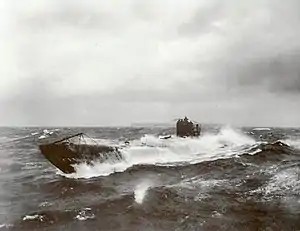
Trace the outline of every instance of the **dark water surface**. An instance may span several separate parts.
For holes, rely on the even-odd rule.
[[[176,137],[166,140],[159,139],[158,135],[174,133],[173,128],[131,128],[58,128],[64,130],[83,131],[100,142],[121,146],[125,140],[130,139],[130,145],[121,149],[125,158],[123,162],[112,164],[95,163],[93,167],[83,164],[79,165],[75,174],[66,175],[61,173],[42,156],[37,147],[35,132],[42,132],[44,128],[0,128],[0,174],[0,230],[87,230],[129,230],[231,230],[251,231],[258,230],[300,230],[300,129],[281,129],[259,130],[251,128],[235,129],[205,127],[202,137],[195,139],[181,139]]]

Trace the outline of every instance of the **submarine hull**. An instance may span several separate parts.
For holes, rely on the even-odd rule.
[[[50,163],[63,172],[68,174],[76,172],[74,165],[81,163],[86,163],[92,165],[93,160],[94,161],[104,162],[109,161],[119,161],[123,159],[121,154],[117,147],[115,147],[104,145],[80,144],[76,144],[69,141],[68,138],[58,141],[39,145],[39,149],[44,156]]]

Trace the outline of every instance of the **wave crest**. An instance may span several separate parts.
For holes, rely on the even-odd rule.
[[[211,160],[227,158],[240,154],[243,149],[248,148],[256,143],[254,139],[237,130],[227,127],[223,128],[216,134],[207,133],[197,138],[186,138],[172,137],[169,139],[161,139],[157,136],[151,135],[145,135],[139,139],[133,141],[127,146],[122,146],[120,150],[124,157],[123,161],[115,163],[100,163],[96,161],[93,162],[93,166],[84,163],[74,166],[76,170],[76,173],[65,175],[66,177],[77,178],[88,178],[102,176],[107,176],[116,172],[122,172],[131,167],[137,165],[172,165],[180,163],[197,163]]]

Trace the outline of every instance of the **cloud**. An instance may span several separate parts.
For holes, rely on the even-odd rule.
[[[283,116],[275,115],[276,102],[281,102],[289,116],[284,117],[292,124],[300,123],[292,114],[296,112],[292,100],[298,99],[300,87],[299,61],[300,47],[298,27],[300,23],[299,1],[262,0],[244,1],[233,0],[149,1],[130,0],[126,1],[96,0],[82,1],[34,0],[26,1],[14,0],[8,2],[2,10],[9,22],[1,24],[2,33],[7,36],[1,40],[6,54],[1,56],[2,65],[0,72],[5,78],[0,79],[1,101],[9,116],[4,116],[3,121],[44,124],[67,123],[78,124],[82,123],[95,124],[100,120],[104,123],[123,123],[138,119],[163,119],[184,114],[189,114],[207,121],[229,123],[233,122],[248,124],[266,123],[273,113],[272,124],[280,124]],[[263,112],[260,117],[250,118],[246,115],[258,108]],[[51,116],[56,111],[65,116]],[[129,112],[127,116],[117,117],[125,111]]]

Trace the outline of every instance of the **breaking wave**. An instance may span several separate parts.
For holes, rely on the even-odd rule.
[[[298,165],[288,169],[281,169],[279,168],[271,169],[271,172],[273,176],[270,178],[269,182],[261,187],[250,192],[251,195],[259,194],[262,195],[264,200],[271,200],[276,197],[278,198],[282,198],[283,203],[284,202],[288,202],[288,200],[286,199],[296,198],[299,204],[299,197],[298,199],[300,188],[300,183],[298,173],[299,173],[299,169]]]
[[[74,166],[77,173],[67,174],[58,173],[67,177],[74,178],[88,178],[102,176],[107,176],[113,173],[126,171],[130,167],[138,165],[155,165],[172,166],[182,164],[193,164],[205,161],[228,158],[238,155],[243,151],[256,144],[256,141],[252,138],[237,130],[235,130],[229,127],[225,127],[216,134],[209,133],[205,134],[198,138],[186,138],[172,137],[169,139],[160,139],[159,137],[152,135],[145,135],[139,139],[133,141],[127,146],[121,146],[120,150],[124,157],[124,161],[113,163],[100,163],[96,161],[91,165],[84,163]]]
[[[290,139],[284,140],[285,143],[294,148],[299,149],[300,149],[300,140],[295,138]]]

